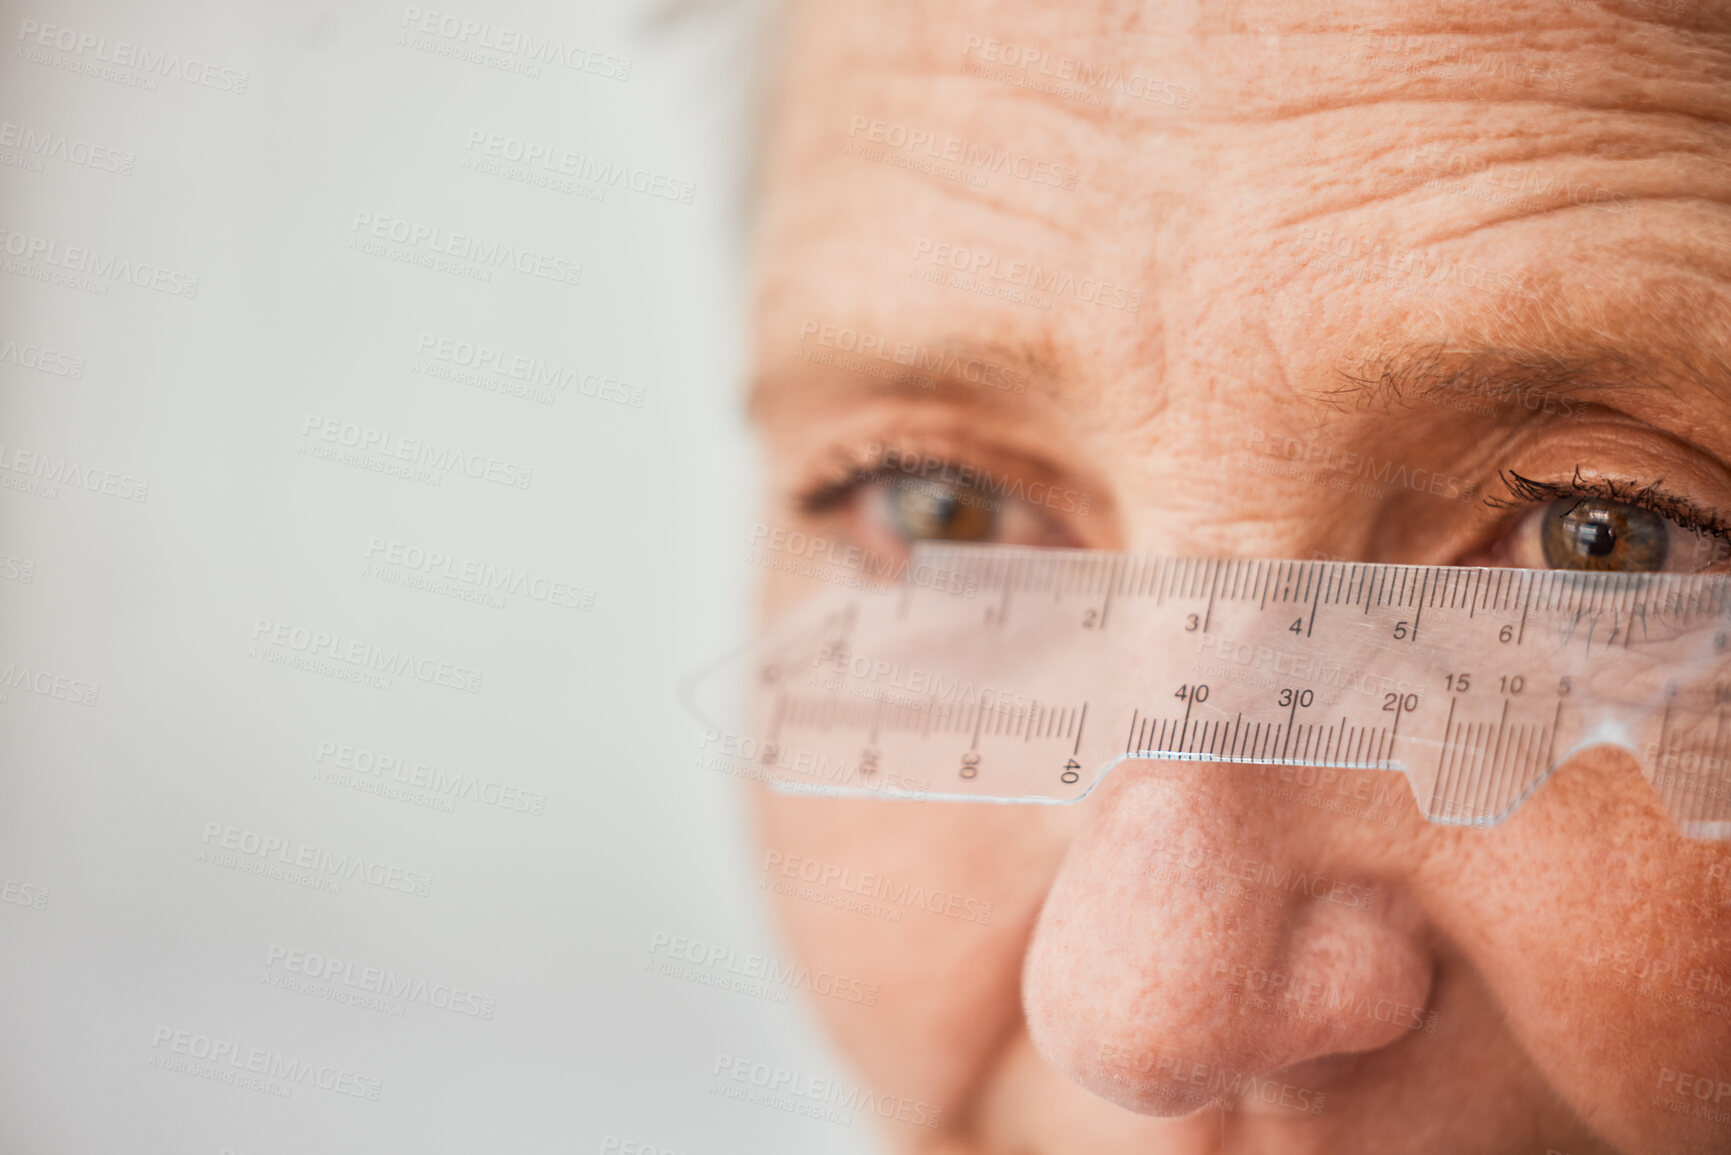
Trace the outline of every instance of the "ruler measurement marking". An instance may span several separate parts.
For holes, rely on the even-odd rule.
[[[1443,740],[1439,750],[1437,782],[1433,786],[1432,796],[1429,806],[1429,812],[1435,813],[1438,796],[1444,785],[1444,767],[1450,748],[1450,738],[1456,706],[1456,698],[1451,695],[1449,712],[1443,730]]]
[[[1722,705],[1716,712],[1715,735],[1711,746],[1712,756],[1721,765],[1725,765],[1725,710]],[[1701,811],[1705,810],[1707,792],[1703,791],[1701,795]]]
[[[1453,784],[1455,777],[1455,768],[1459,761],[1461,749],[1461,743],[1465,741],[1471,727],[1464,723],[1457,730],[1457,741],[1445,748],[1444,755],[1446,762],[1439,776],[1438,783],[1433,792],[1430,813],[1452,817],[1453,807]]]
[[[1557,734],[1560,728],[1560,723],[1563,704],[1562,698],[1559,696],[1549,735],[1544,761],[1544,771],[1548,772],[1554,764],[1554,751]]]
[[[1113,599],[1113,592],[1116,585],[1117,576],[1122,564],[1121,559],[1122,555],[1118,555],[1118,559],[1114,560],[1111,573],[1108,579],[1104,596],[1098,625],[1100,630],[1104,633]]]
[[[1208,604],[1202,628],[1204,634],[1209,632],[1212,613],[1214,606],[1220,566],[1215,565],[1210,583]],[[1186,720],[1188,717],[1188,707],[1187,705]]]
[[[1476,723],[1471,727],[1472,743],[1467,755],[1457,769],[1456,778],[1453,788],[1456,816],[1468,820],[1472,818],[1472,796],[1487,754],[1491,733],[1487,723]]]
[[[1534,727],[1529,724],[1517,724],[1511,728],[1511,735],[1504,759],[1497,776],[1497,788],[1492,797],[1492,814],[1502,813],[1521,781],[1521,776],[1531,753],[1528,747],[1534,737]]]
[[[1500,775],[1499,789],[1493,797],[1497,814],[1502,813],[1513,800],[1526,772],[1530,767],[1530,761],[1534,751],[1528,747],[1535,742],[1535,727],[1529,724],[1515,726],[1515,733],[1510,754]]]
[[[1672,710],[1671,700],[1667,698],[1661,721],[1658,748],[1661,760],[1665,757],[1665,753],[1668,749],[1667,736],[1669,729]]]
[[[1523,742],[1522,775],[1519,793],[1508,800],[1508,805],[1512,805],[1530,789],[1543,773],[1543,767],[1537,764],[1544,751],[1548,727],[1542,722],[1531,722],[1526,725],[1526,736]]]
[[[1524,639],[1524,633],[1532,598],[1533,589],[1537,583],[1530,578],[1525,582],[1526,588],[1526,597],[1524,598],[1520,625],[1515,641],[1517,647],[1521,645]]]
[[[1397,697],[1396,702],[1395,717],[1390,736],[1389,752],[1392,757],[1394,742],[1398,735],[1398,731],[1401,720],[1405,713],[1403,698]]]
[[[1490,764],[1498,732],[1491,723],[1481,723],[1478,728],[1478,735],[1474,761],[1470,762],[1467,772],[1463,777],[1463,815],[1476,820],[1477,814],[1474,800]]]
[[[1470,811],[1470,802],[1468,798],[1477,767],[1484,757],[1484,745],[1487,731],[1484,723],[1473,723],[1467,727],[1468,743],[1463,749],[1453,768],[1451,787],[1451,806],[1454,817],[1467,818]]]
[[[1497,750],[1480,785],[1480,799],[1478,814],[1481,820],[1490,816],[1496,812],[1510,771],[1523,727],[1518,722],[1504,727],[1498,738]]]
[[[1431,568],[1427,566],[1423,572],[1423,578],[1416,604],[1412,630],[1408,640],[1416,642],[1424,608],[1424,599],[1429,587]]]
[[[1493,745],[1493,751],[1490,755],[1487,771],[1486,780],[1493,778],[1500,763],[1507,730],[1507,718],[1511,699],[1505,697]],[[1479,793],[1482,809],[1484,791],[1481,784]]]

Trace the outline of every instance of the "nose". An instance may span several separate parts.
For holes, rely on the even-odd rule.
[[[1436,1028],[1427,1006],[1434,966],[1423,918],[1400,885],[1391,847],[1422,821],[1403,796],[1398,828],[1294,801],[1292,789],[1271,789],[1268,767],[1132,762],[1113,771],[1066,855],[1034,929],[1022,980],[1029,1035],[1049,1063],[1094,1094],[1142,1114],[1181,1115],[1214,1103],[1320,1111],[1328,1076],[1350,1060]]]

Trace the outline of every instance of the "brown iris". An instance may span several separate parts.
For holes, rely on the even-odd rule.
[[[977,542],[992,539],[998,521],[995,502],[978,488],[935,481],[908,479],[895,481],[888,496],[890,512],[898,531],[909,540],[948,540]]]
[[[1541,535],[1545,559],[1550,566],[1561,569],[1597,571],[1652,572],[1663,570],[1669,549],[1668,521],[1662,515],[1641,507],[1602,498],[1567,497],[1554,502],[1545,514]]]

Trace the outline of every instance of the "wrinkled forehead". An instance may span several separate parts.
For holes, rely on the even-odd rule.
[[[1347,349],[1479,347],[1548,364],[1649,360],[1655,372],[1723,383],[1731,298],[1731,13],[1689,0],[1620,3],[1197,4],[949,4],[928,0],[880,5],[794,4],[787,14],[762,213],[758,313],[762,405],[776,408],[783,348],[802,339],[852,331],[872,349],[954,344],[998,353],[980,362],[1049,370],[1072,391],[1089,383],[1088,365],[1136,366],[1137,389],[1169,389],[1195,349],[1240,351],[1252,338],[1272,374],[1326,377]]]

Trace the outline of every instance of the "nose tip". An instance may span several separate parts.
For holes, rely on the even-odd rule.
[[[1242,786],[1250,767],[1197,766],[1146,768],[1139,764],[1101,802],[1073,843],[1047,898],[1030,944],[1023,979],[1024,1006],[1031,1038],[1049,1063],[1091,1092],[1140,1114],[1181,1115],[1223,1100],[1320,1109],[1322,1087],[1299,1085],[1339,1065],[1327,1059],[1373,1052],[1435,1025],[1426,1005],[1434,966],[1414,907],[1395,887],[1371,882],[1369,854],[1355,855],[1347,839],[1288,813]]]

